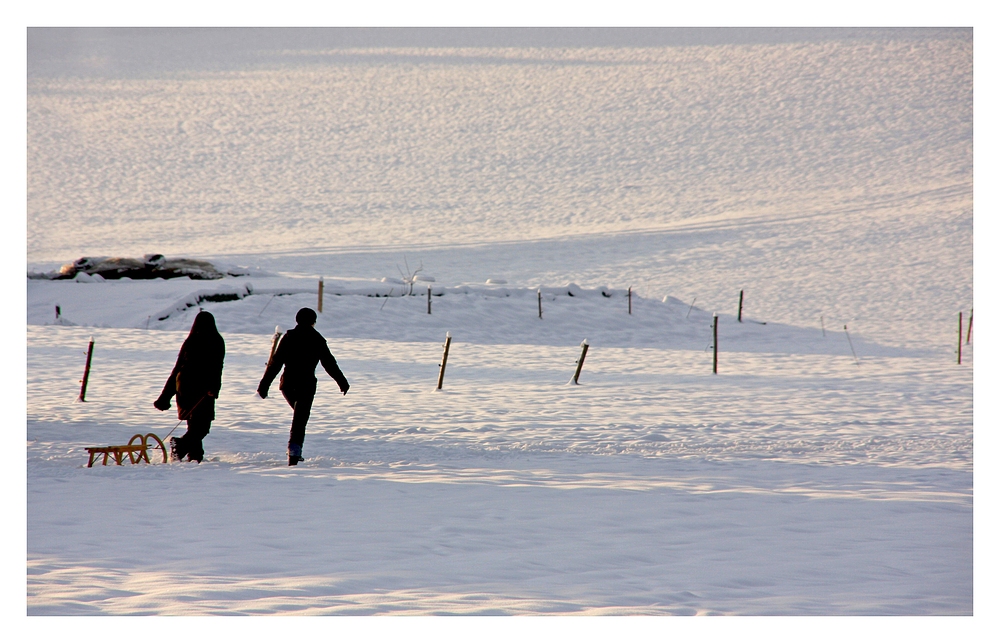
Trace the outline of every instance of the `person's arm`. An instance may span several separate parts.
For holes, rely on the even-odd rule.
[[[174,366],[163,388],[159,397],[154,402],[154,407],[162,411],[167,410],[171,408],[170,400],[173,398],[177,391],[176,386],[176,380],[184,355],[183,347],[179,354]]]
[[[222,375],[224,367],[225,351],[225,342],[220,337],[218,360],[218,366],[213,379],[212,385],[207,393],[209,397],[212,397],[218,399],[221,389],[222,383]]]
[[[326,371],[338,384],[342,393],[346,395],[350,387],[350,385],[347,380],[329,349],[325,339],[321,342],[320,357],[320,361]]]

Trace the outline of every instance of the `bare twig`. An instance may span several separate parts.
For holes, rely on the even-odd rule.
[[[258,315],[259,318],[261,315],[277,295],[272,295],[271,299],[269,299],[269,300],[265,306],[260,312]]]
[[[406,273],[403,272],[397,263],[397,268],[403,278],[404,284],[410,285],[408,294],[412,296],[412,289],[413,285],[416,280],[416,275],[423,270],[422,261],[419,268],[411,272],[409,268],[408,263],[404,254],[404,263],[406,266]]]

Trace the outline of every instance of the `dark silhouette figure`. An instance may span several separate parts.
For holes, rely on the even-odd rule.
[[[170,409],[170,399],[176,395],[179,419],[187,421],[187,432],[181,438],[170,438],[171,454],[176,461],[188,456],[189,461],[201,462],[204,457],[203,438],[208,435],[211,424],[215,417],[215,401],[220,393],[225,352],[225,343],[217,329],[214,316],[205,310],[196,316],[188,336],[182,345],[175,366],[153,406],[162,411]]]
[[[256,390],[262,398],[266,398],[271,384],[280,370],[285,367],[278,386],[287,402],[294,409],[288,445],[289,466],[293,466],[304,460],[302,450],[305,432],[317,386],[315,371],[317,364],[321,363],[326,371],[338,384],[345,396],[350,386],[329,349],[326,340],[314,327],[317,317],[316,312],[309,308],[301,308],[296,315],[297,326],[287,332],[281,340]]]

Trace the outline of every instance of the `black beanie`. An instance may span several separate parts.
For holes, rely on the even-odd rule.
[[[316,322],[317,318],[316,312],[310,308],[302,308],[297,313],[295,319],[297,324],[310,326]]]

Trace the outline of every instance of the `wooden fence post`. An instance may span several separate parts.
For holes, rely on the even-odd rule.
[[[267,362],[266,367],[270,367],[278,344],[281,337],[283,333],[280,328],[280,326],[276,326],[274,334],[272,338],[272,344],[270,350],[269,357]]]
[[[713,318],[713,374],[717,374],[718,370],[718,315],[714,315]]]
[[[966,339],[966,344],[970,344],[972,330],[973,318],[973,311],[974,310],[970,309],[970,313],[967,332]]]
[[[582,368],[589,346],[586,339],[581,343],[582,350],[581,355],[577,362],[576,370],[571,383],[575,384],[579,384],[578,379],[580,375]]]
[[[738,318],[738,322],[742,323],[742,312],[744,296],[744,292],[741,288],[739,301]]]
[[[957,353],[958,359],[957,361],[958,365],[961,365],[962,355],[962,341],[963,327],[962,312],[960,311],[958,315],[958,349]]]
[[[632,315],[632,290],[631,286],[629,286],[628,291],[628,311],[629,315]]]
[[[94,343],[94,339],[92,336],[89,341],[85,370],[82,381],[81,390],[78,399],[81,402],[86,402],[85,397],[87,387],[91,368],[92,358]]]
[[[857,357],[856,353],[853,347],[853,342],[851,341],[847,327],[845,323],[844,328],[846,337],[847,337],[852,354],[853,355],[857,365],[860,367],[860,362]]]
[[[538,305],[538,315],[539,319],[543,319],[542,312],[542,294],[539,287],[537,291]]]
[[[431,286],[428,286],[427,297],[427,312],[430,316],[431,312],[431,297],[432,295],[431,290]]]
[[[318,312],[321,313],[323,312],[324,286],[324,281],[322,275],[319,280],[318,287]]]
[[[444,346],[442,361],[440,365],[439,374],[437,385],[438,390],[442,389],[445,370],[450,346],[451,338],[450,331],[446,333],[446,340]]]

